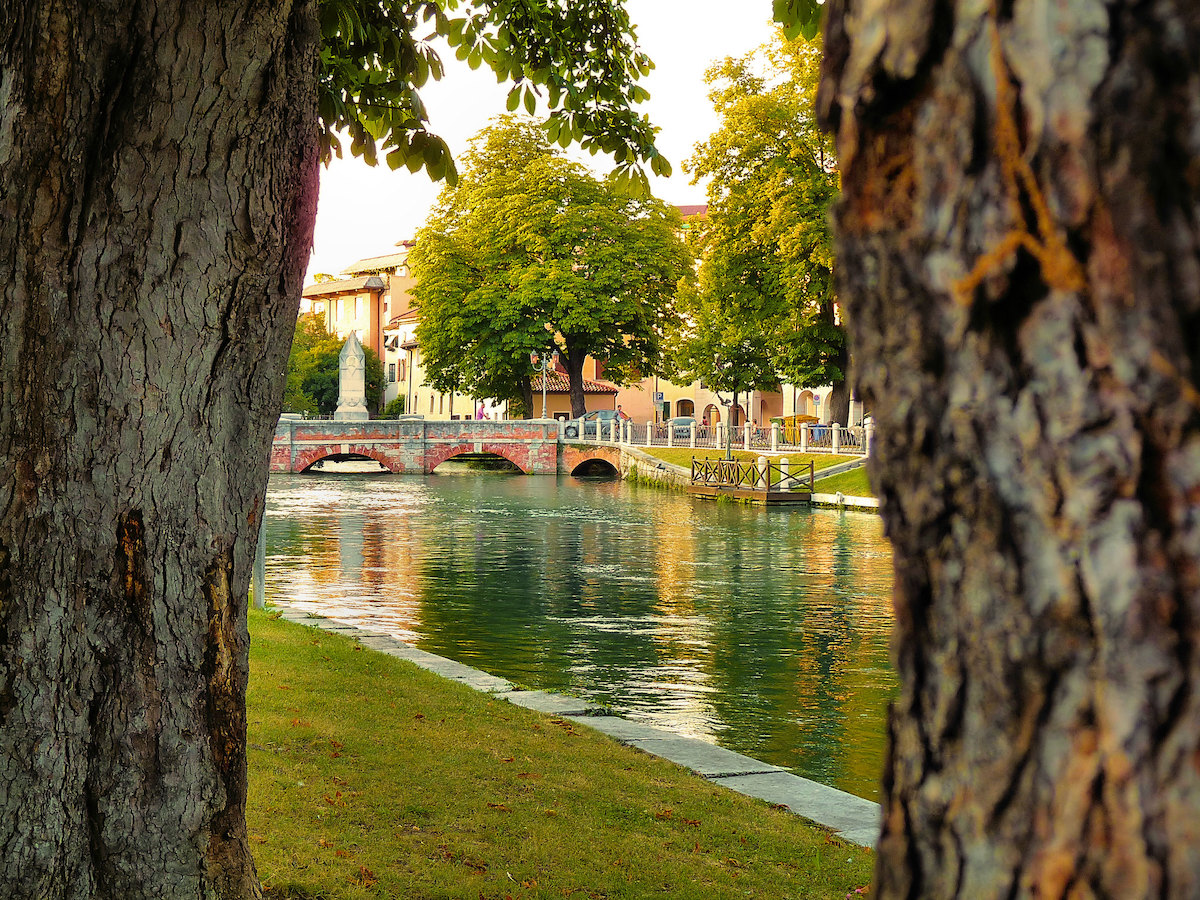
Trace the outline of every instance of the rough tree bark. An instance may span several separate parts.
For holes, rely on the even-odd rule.
[[[877,884],[880,897],[1200,897],[1200,347],[1200,7],[1191,0],[996,0],[971,4],[932,0],[832,0],[828,10],[821,112],[838,137],[844,193],[837,215],[840,276],[857,372],[879,427],[871,473],[895,553],[895,654],[904,687],[891,715]]]
[[[260,893],[245,836],[246,597],[266,478],[266,448],[278,412],[287,353],[310,244],[316,192],[316,29],[311,0],[250,5],[189,0],[0,0],[0,537],[0,892],[6,898],[247,898]]]

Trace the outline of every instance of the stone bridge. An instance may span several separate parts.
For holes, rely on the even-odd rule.
[[[277,427],[272,448],[270,471],[282,473],[301,473],[320,461],[371,458],[393,473],[429,474],[441,463],[461,455],[488,454],[502,457],[527,474],[571,474],[602,461],[620,471],[620,450],[616,445],[574,441],[568,443],[561,441],[559,423],[551,420],[470,420],[450,421],[409,419],[357,421],[297,420],[282,419]]]

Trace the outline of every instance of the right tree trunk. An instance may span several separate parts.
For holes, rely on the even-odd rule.
[[[822,110],[838,133],[844,192],[837,216],[841,286],[860,383],[879,425],[871,473],[895,553],[895,653],[903,690],[892,714],[876,887],[881,898],[1200,897],[1200,348],[1200,6],[1190,0],[1023,0],[970,4],[833,0],[828,10]]]

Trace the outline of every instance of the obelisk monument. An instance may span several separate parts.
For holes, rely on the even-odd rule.
[[[369,416],[365,396],[365,353],[355,333],[351,332],[342,349],[339,358],[339,399],[334,418],[340,421],[369,420]]]

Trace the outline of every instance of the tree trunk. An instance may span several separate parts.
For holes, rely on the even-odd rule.
[[[568,350],[563,356],[567,371],[571,412],[571,418],[580,418],[587,412],[582,373],[587,354],[579,350],[574,351]]]
[[[1200,897],[1200,411],[1200,209],[1200,8],[1190,0],[1017,1],[970,5],[832,0],[828,10],[821,113],[837,133],[844,191],[837,215],[841,285],[859,380],[878,423],[871,475],[895,552],[895,655],[903,689],[891,715],[877,884],[879,897]]]
[[[317,33],[312,2],[255,5],[174,0],[147,3],[0,0],[0,612],[0,883],[5,898],[247,898],[260,893],[245,832],[246,753],[247,589],[265,491],[268,447],[278,411],[314,218],[316,189],[315,94]]]

